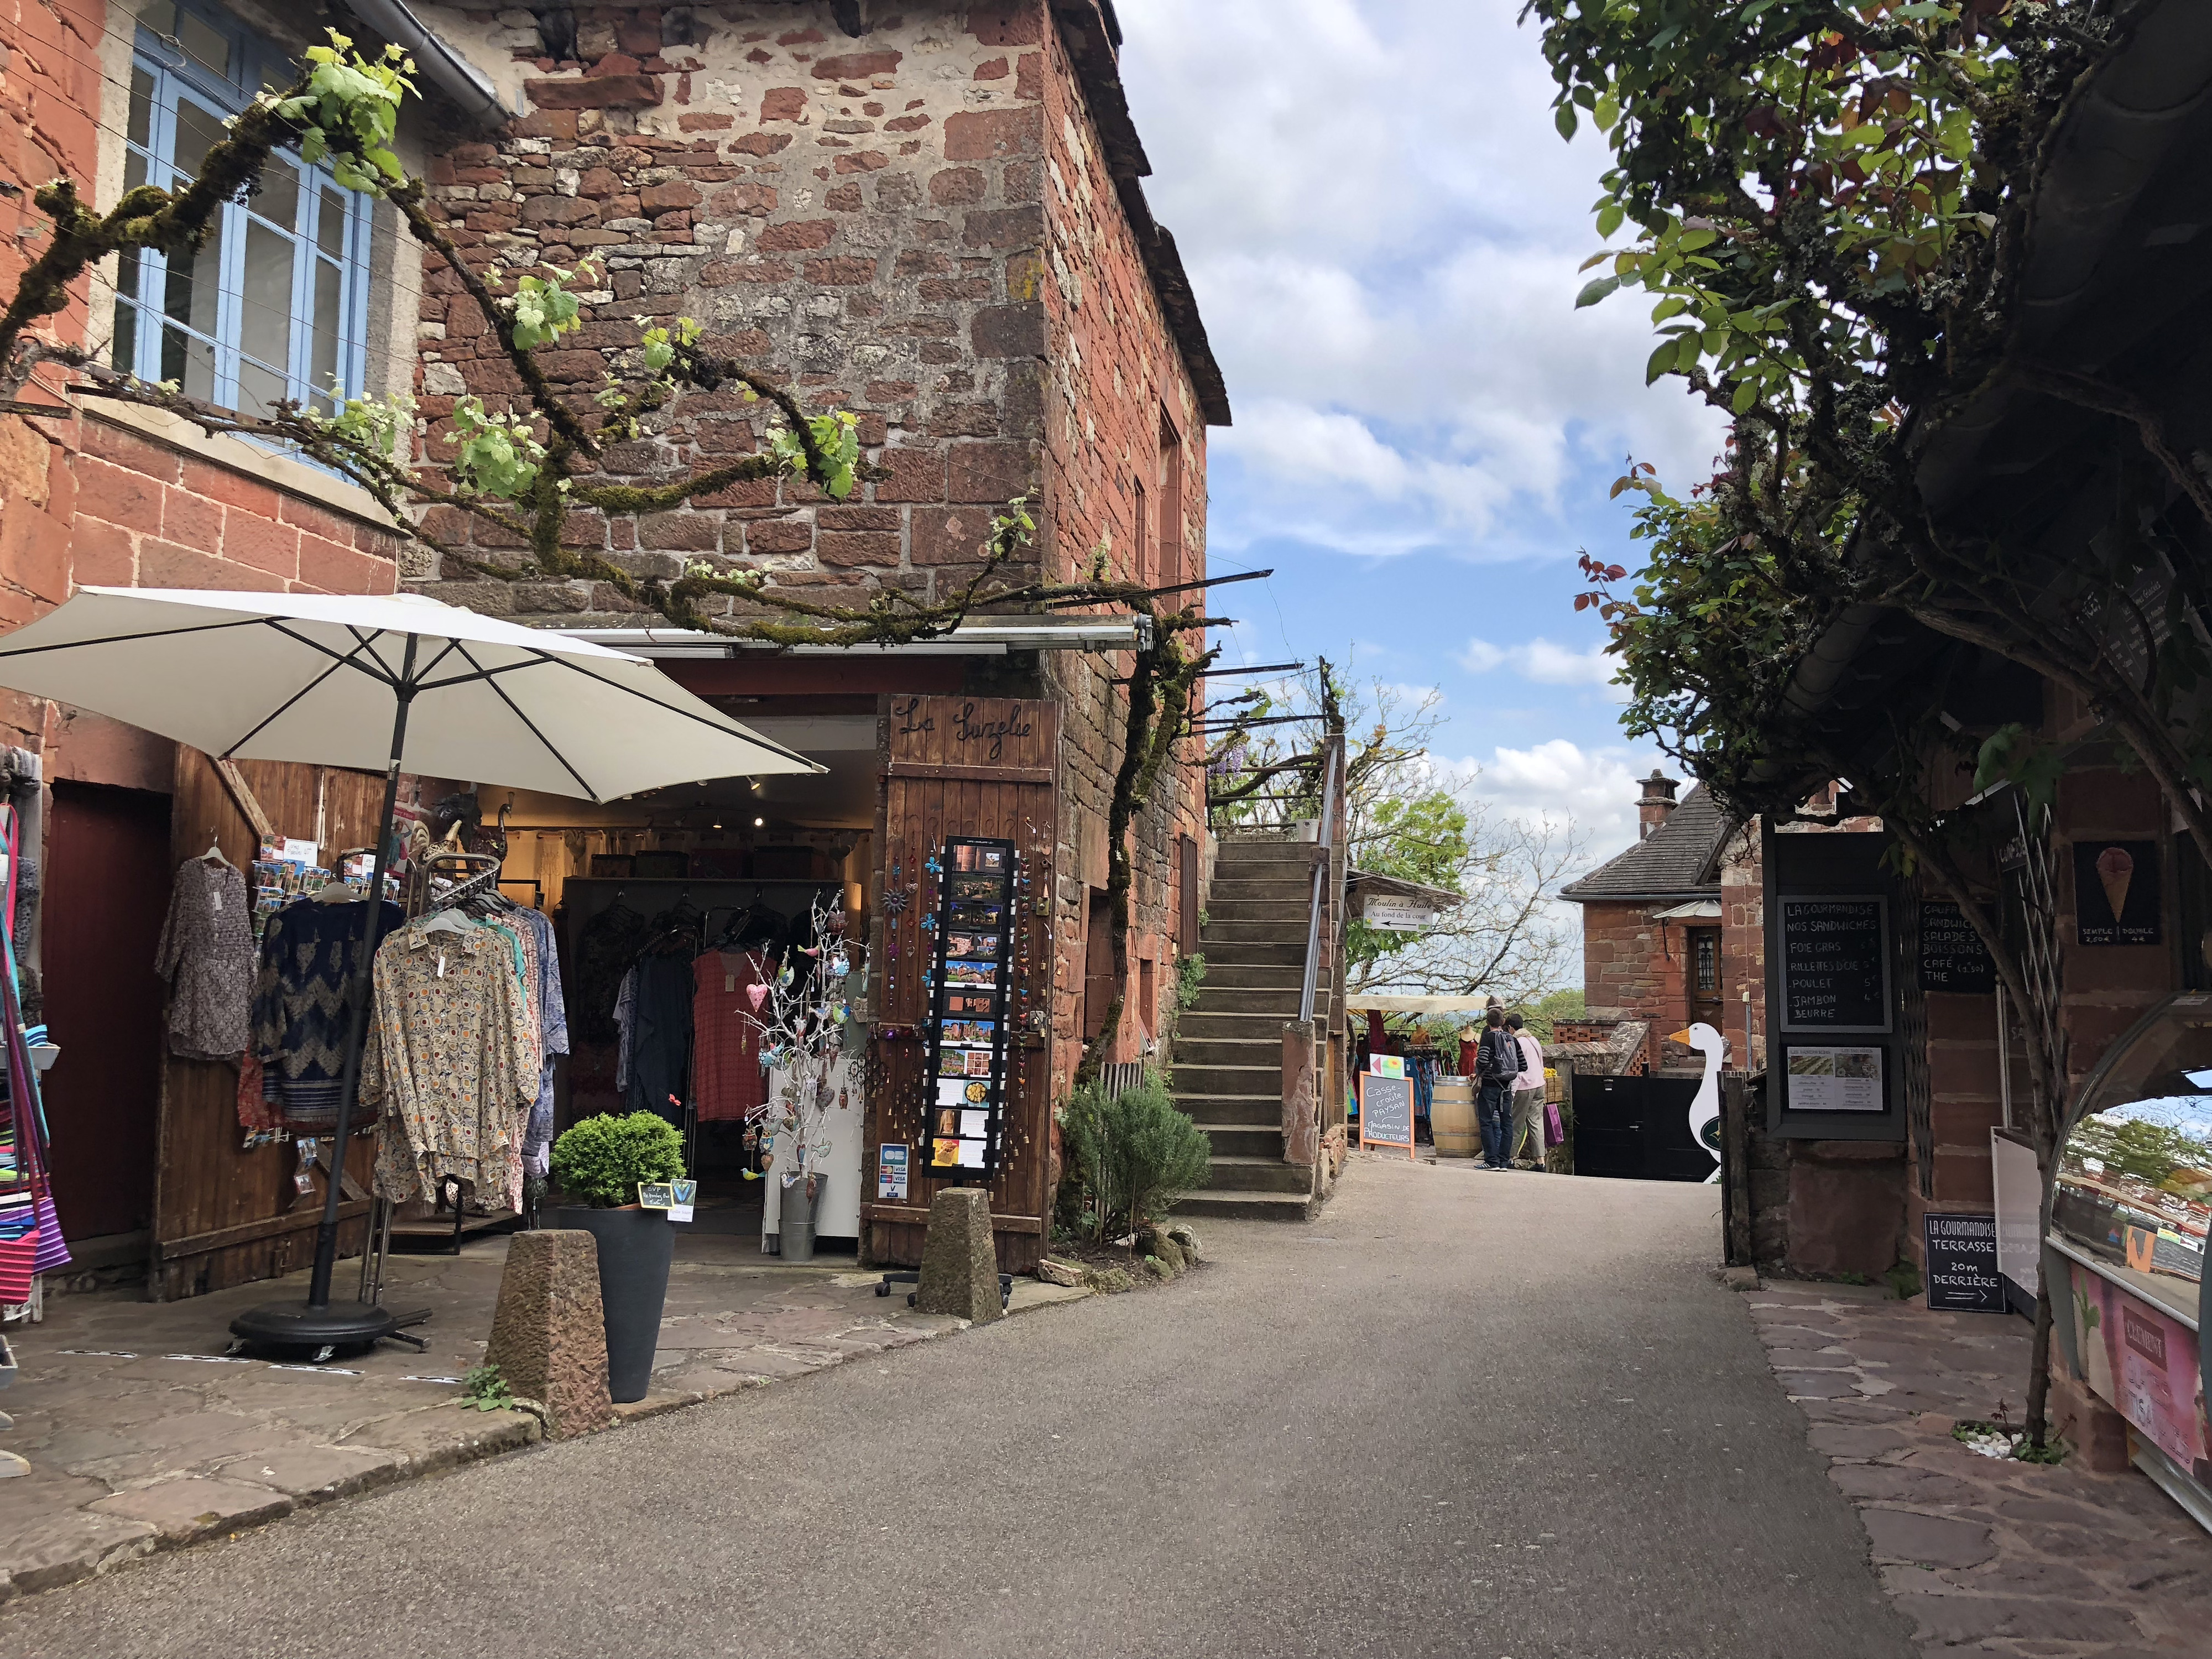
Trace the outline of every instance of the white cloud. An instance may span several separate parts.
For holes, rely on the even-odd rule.
[[[1670,383],[1643,385],[1652,328],[1632,297],[1576,312],[1579,262],[1597,245],[1589,211],[1608,155],[1589,131],[1572,146],[1555,137],[1549,105],[1555,87],[1513,0],[1121,0],[1125,77],[1157,171],[1146,187],[1163,221],[1176,231],[1237,416],[1215,450],[1256,475],[1259,511],[1218,530],[1218,545],[1289,533],[1370,555],[1444,544],[1473,557],[1525,552],[1499,533],[1521,507],[1552,518],[1576,471],[1635,454],[1675,477],[1706,464],[1718,447],[1719,421]]]
[[[1603,687],[1611,701],[1626,702],[1626,689],[1613,684],[1620,667],[1618,659],[1608,655],[1602,643],[1578,651],[1540,637],[1504,647],[1479,638],[1470,639],[1466,648],[1456,655],[1459,664],[1471,673],[1484,673],[1507,665],[1523,678],[1541,684],[1571,686],[1584,685]]]
[[[1620,748],[1586,749],[1566,738],[1553,738],[1524,749],[1498,745],[1487,759],[1473,757],[1441,763],[1472,781],[1473,793],[1505,814],[1528,822],[1562,823],[1570,817],[1587,839],[1593,863],[1613,855],[1637,838],[1638,777],[1649,770],[1652,761]]]

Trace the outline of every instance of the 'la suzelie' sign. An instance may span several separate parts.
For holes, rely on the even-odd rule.
[[[994,763],[1002,759],[1008,739],[1024,739],[1035,735],[1035,717],[1021,702],[1000,701],[987,706],[975,699],[965,699],[951,710],[944,729],[960,760]],[[915,696],[895,700],[891,705],[892,729],[896,737],[910,738],[939,732],[938,712],[944,700]]]

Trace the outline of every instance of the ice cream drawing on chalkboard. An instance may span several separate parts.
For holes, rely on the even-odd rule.
[[[2112,846],[2106,848],[2098,855],[2094,866],[2116,923],[2124,915],[2126,898],[2135,869],[2133,858],[2123,847]]]

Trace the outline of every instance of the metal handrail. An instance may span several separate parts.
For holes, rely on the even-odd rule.
[[[1303,976],[1299,1017],[1300,1024],[1310,1024],[1314,1017],[1324,884],[1333,866],[1334,828],[1343,750],[1342,732],[1332,732],[1328,756],[1322,782],[1322,814],[1318,828],[1318,856],[1315,864],[1310,906],[1309,931]]]

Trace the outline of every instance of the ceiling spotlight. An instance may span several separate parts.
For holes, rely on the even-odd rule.
[[[755,828],[763,828],[765,824],[765,819],[762,817],[756,817],[753,823]]]
[[[718,816],[711,826],[714,831],[721,831],[724,827]]]

